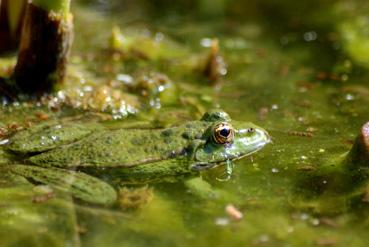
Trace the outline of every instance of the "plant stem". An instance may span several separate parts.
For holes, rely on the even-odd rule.
[[[64,81],[66,71],[67,59],[72,42],[73,30],[72,16],[69,11],[70,0],[36,0],[28,4],[27,7],[23,25],[21,40],[17,64],[12,78],[15,80],[17,86],[24,92],[39,95],[53,90]]]
[[[26,3],[26,1],[24,0],[7,0],[8,8],[8,17],[9,27],[12,35],[14,36],[18,34],[19,26],[24,15],[24,10]]]

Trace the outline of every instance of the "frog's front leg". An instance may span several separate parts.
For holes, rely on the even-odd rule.
[[[184,184],[189,191],[196,196],[201,199],[208,200],[209,198],[216,199],[220,198],[221,196],[221,191],[217,191],[219,190],[213,188],[211,184],[204,180],[200,177],[193,177],[195,178],[191,178],[184,181]]]
[[[231,177],[233,170],[233,164],[231,160],[227,160],[225,166],[225,172],[221,177],[215,178],[219,181],[228,181]]]

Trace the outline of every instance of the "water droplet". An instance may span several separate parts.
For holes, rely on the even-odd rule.
[[[55,124],[54,129],[61,129],[62,127],[62,125],[56,125]]]
[[[3,139],[1,140],[0,141],[0,145],[4,145],[8,143],[9,143],[9,139]]]
[[[51,136],[50,138],[54,141],[58,141],[60,138],[57,136]]]

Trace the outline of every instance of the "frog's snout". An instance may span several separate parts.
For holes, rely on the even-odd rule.
[[[271,143],[273,143],[273,140],[271,135],[266,131],[264,131],[264,133],[266,137],[266,144]]]
[[[259,143],[263,146],[269,143],[273,143],[271,135],[265,130],[261,128],[260,128],[256,130],[257,132],[258,140],[259,138]]]

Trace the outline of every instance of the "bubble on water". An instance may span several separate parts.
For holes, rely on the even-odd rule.
[[[279,169],[277,168],[273,168],[271,169],[272,173],[278,173],[279,171]]]
[[[156,42],[160,42],[163,41],[164,37],[164,34],[160,32],[159,32],[155,34],[154,38]]]
[[[305,33],[304,33],[303,37],[305,41],[309,42],[314,41],[317,39],[317,33],[314,31],[310,31]]]
[[[225,217],[220,217],[222,218],[218,218],[215,220],[215,224],[220,226],[224,226],[228,225],[230,220],[229,219]]]
[[[320,220],[316,218],[314,218],[310,220],[310,223],[314,226],[318,226],[320,224]]]
[[[116,79],[119,81],[124,83],[125,84],[130,84],[134,81],[133,80],[132,76],[131,76],[127,74],[117,74]]]
[[[210,38],[202,38],[200,42],[201,46],[206,47],[211,47],[212,41],[212,39]]]
[[[309,214],[305,213],[301,213],[300,218],[302,220],[307,220],[309,218]]]
[[[351,101],[354,100],[354,96],[351,94],[347,94],[346,93],[345,98],[347,101]]]
[[[159,85],[157,89],[159,93],[160,92],[161,92],[165,90],[165,86],[164,85],[160,85],[160,87]]]
[[[91,86],[84,86],[83,89],[84,92],[92,92],[93,91],[93,87]]]

